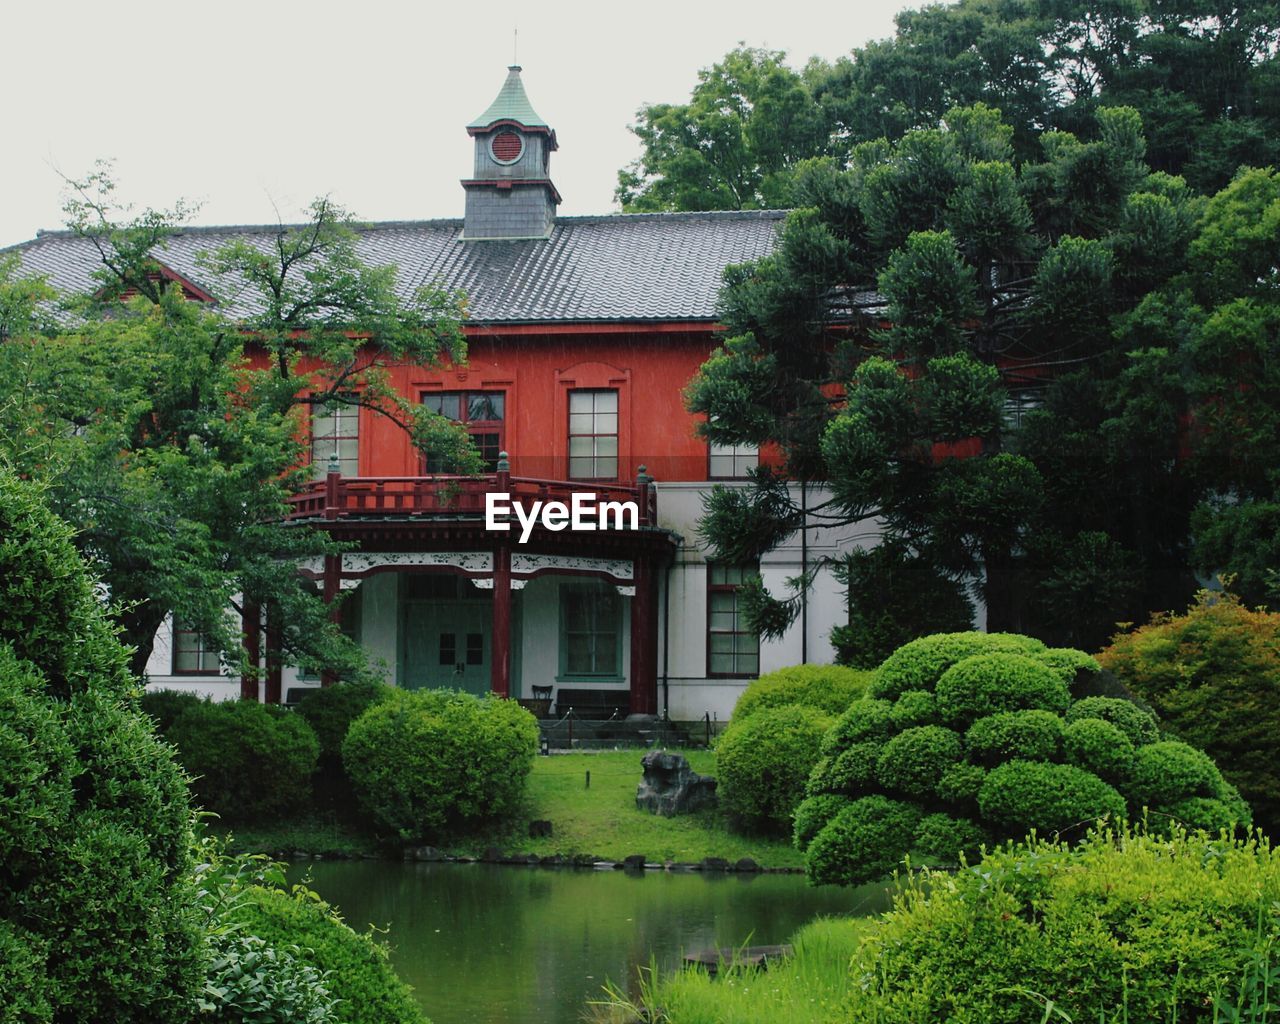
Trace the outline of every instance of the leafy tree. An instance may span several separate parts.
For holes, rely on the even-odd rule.
[[[949,112],[943,128],[912,131],[896,144],[872,143],[855,148],[848,172],[817,163],[798,174],[796,192],[807,206],[791,214],[774,255],[730,272],[721,305],[730,338],[688,387],[688,407],[707,416],[704,433],[717,442],[777,442],[789,476],[830,482],[831,499],[809,520],[770,468],[757,473],[754,488],[712,492],[702,529],[721,559],[748,562],[807,524],[877,518],[884,531],[885,558],[953,582],[976,581],[992,628],[1028,628],[1035,605],[1026,593],[1048,549],[1087,552],[1101,544],[1125,560],[1131,553],[1115,536],[1092,537],[1089,522],[1059,521],[1047,459],[1056,450],[1026,443],[1028,433],[1008,416],[1010,401],[1031,388],[1042,394],[1054,369],[1122,362],[1107,319],[1135,303],[1132,275],[1156,276],[1145,241],[1156,230],[1183,228],[1170,245],[1186,244],[1185,195],[1144,169],[1141,128],[1132,110],[1100,109],[1093,141],[1059,132],[1046,139],[1041,163],[1016,165],[1009,130],[992,109],[981,105]],[[748,613],[766,635],[785,629],[795,608],[755,588],[748,592]],[[1056,578],[1037,595],[1056,610],[1079,597],[1090,580]],[[924,628],[948,625],[966,614],[942,587]],[[877,615],[851,588],[853,622]],[[1116,252],[1129,252],[1124,275],[1116,271]],[[1144,204],[1158,208],[1144,220],[1131,210]]]
[[[392,268],[366,268],[356,256],[354,227],[345,212],[324,199],[314,204],[309,225],[281,228],[266,252],[237,241],[206,258],[219,287],[253,294],[255,312],[241,323],[182,296],[155,265],[187,210],[152,211],[117,224],[108,172],[101,167],[79,184],[67,209],[71,227],[102,254],[95,294],[65,298],[58,321],[51,320],[47,285],[19,277],[13,262],[0,267],[0,421],[4,424],[0,458],[24,475],[47,480],[50,503],[76,527],[79,546],[101,570],[137,672],[144,671],[157,627],[172,612],[206,635],[233,662],[237,659],[239,626],[226,612],[241,599],[280,610],[287,658],[344,675],[360,674],[364,656],[334,628],[317,596],[279,568],[280,561],[338,550],[318,531],[294,531],[280,526],[290,492],[302,482],[301,410],[343,404],[365,407],[402,425],[415,440],[470,470],[479,465],[468,440],[456,428],[395,393],[387,381],[390,366],[464,359],[460,299],[432,289],[405,303],[395,292]]]

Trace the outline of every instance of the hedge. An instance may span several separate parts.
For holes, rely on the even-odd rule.
[[[815,708],[833,717],[842,712],[855,700],[864,694],[872,673],[839,665],[814,665],[808,664],[783,668],[762,676],[748,685],[735,704],[730,722],[740,721],[762,709],[797,704]]]

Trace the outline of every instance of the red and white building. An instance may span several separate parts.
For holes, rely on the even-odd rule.
[[[724,719],[747,681],[775,667],[833,659],[828,632],[846,618],[844,597],[831,577],[820,574],[795,625],[781,640],[762,643],[742,626],[734,588],[745,572],[760,571],[772,588],[851,541],[849,532],[818,531],[772,553],[758,566],[710,565],[696,529],[703,495],[713,482],[741,480],[758,459],[754,449],[718,449],[697,438],[681,391],[716,346],[716,302],[724,267],[769,254],[785,214],[777,211],[555,217],[559,196],[549,174],[557,136],[532,108],[514,66],[493,105],[467,128],[476,145],[462,219],[372,224],[359,231],[359,254],[369,265],[394,265],[404,295],[434,281],[468,295],[468,358],[464,368],[399,368],[394,381],[402,393],[467,426],[492,472],[466,481],[438,476],[399,428],[363,410],[343,409],[310,423],[314,483],[295,499],[292,520],[352,544],[348,553],[299,568],[331,597],[343,593],[342,620],[396,686],[456,688],[554,700],[556,707],[603,707],[691,721],[709,712]],[[265,663],[261,680],[232,678],[198,636],[177,623],[158,635],[149,670],[151,685],[278,701],[321,682]],[[516,501],[570,501],[574,491],[638,505],[637,528],[586,532],[535,527],[527,540],[485,528],[487,493],[510,493]],[[195,258],[234,239],[271,239],[279,226],[184,229],[157,255],[197,300],[218,292]],[[24,266],[65,291],[90,290],[98,255],[87,242],[53,231],[18,249]],[[270,647],[268,623],[249,622],[245,631],[254,652]]]

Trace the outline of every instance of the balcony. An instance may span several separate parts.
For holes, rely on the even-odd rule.
[[[512,476],[504,470],[479,477],[446,475],[399,477],[345,477],[334,471],[290,498],[291,508],[287,520],[334,520],[346,518],[461,516],[483,518],[486,510],[486,495],[493,493],[508,494],[511,506],[519,505],[530,513],[535,502],[559,502],[569,506],[574,494],[594,494],[596,502],[636,502],[639,527],[657,525],[656,489],[642,467],[634,485],[589,481],[564,481]]]

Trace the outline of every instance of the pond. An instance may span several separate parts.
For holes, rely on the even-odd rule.
[[[889,898],[882,884],[854,889],[808,887],[803,876],[536,868],[475,864],[375,862],[316,862],[309,866],[312,886],[359,931],[372,924],[385,929],[397,972],[412,985],[432,1024],[574,1024],[588,1001],[600,998],[606,979],[632,992],[637,971],[654,960],[661,970],[678,968],[682,954],[714,947],[783,943],[800,926],[818,915],[865,914],[886,908]]]

